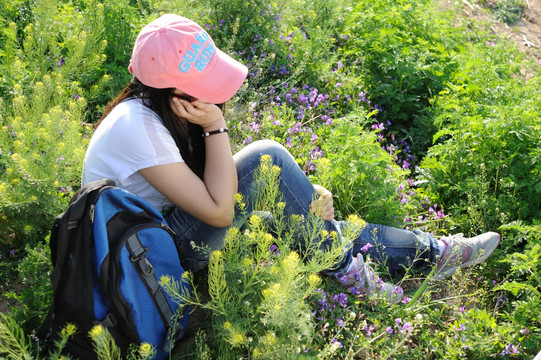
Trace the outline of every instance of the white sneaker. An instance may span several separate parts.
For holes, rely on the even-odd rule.
[[[463,268],[478,264],[487,259],[497,247],[500,241],[500,235],[493,232],[488,232],[472,238],[464,238],[462,234],[456,234],[448,237],[444,237],[440,240],[445,243],[446,247],[441,255],[437,265],[436,274],[433,279],[440,280],[452,276],[458,268]]]
[[[370,265],[366,264],[361,254],[357,254],[353,259],[349,270],[344,277],[341,278],[342,287],[350,289],[361,294],[366,294],[369,296],[373,296],[386,298],[388,303],[396,304],[403,299],[403,292],[400,287],[396,287],[388,283],[383,282],[376,274]]]

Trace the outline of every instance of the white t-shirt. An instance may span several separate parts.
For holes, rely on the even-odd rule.
[[[138,170],[149,167],[183,161],[179,151],[171,135],[157,114],[145,105],[141,99],[129,99],[115,106],[98,127],[92,137],[85,156],[82,175],[82,184],[85,185],[90,182],[107,178],[114,180],[118,186],[147,200],[160,211],[171,203],[139,174]]]

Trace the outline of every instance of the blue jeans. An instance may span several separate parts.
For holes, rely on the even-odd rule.
[[[271,155],[274,164],[281,168],[279,188],[285,203],[284,214],[288,216],[295,214],[309,217],[309,205],[317,195],[311,183],[286,148],[274,141],[262,140],[250,144],[234,155],[238,178],[238,192],[243,195],[244,201],[248,206],[246,214],[235,213],[235,225],[240,226],[252,210],[249,206],[258,186],[254,181],[254,174],[260,165],[261,155]],[[345,273],[354,256],[369,242],[372,246],[367,252],[372,258],[385,263],[393,270],[411,265],[415,259],[422,259],[421,264],[432,265],[439,254],[438,242],[427,234],[417,231],[412,232],[380,225],[368,224],[350,248],[345,249],[343,258],[335,267],[326,272],[329,275],[341,276]],[[183,267],[193,272],[201,270],[208,262],[210,251],[219,250],[223,247],[223,239],[228,228],[216,228],[200,221],[179,208],[175,207],[166,213],[165,218],[176,234]],[[329,232],[334,231],[340,233],[342,228],[348,226],[347,222],[340,222],[334,221],[321,221],[323,227]]]

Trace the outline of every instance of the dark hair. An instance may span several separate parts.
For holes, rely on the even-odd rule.
[[[181,119],[173,111],[169,102],[173,96],[174,88],[159,89],[147,86],[141,83],[137,78],[133,78],[133,80],[123,89],[119,95],[108,104],[104,113],[96,125],[97,127],[116,105],[129,98],[140,98],[144,100],[144,104],[154,111],[162,120],[164,125],[171,134],[177,146],[184,161],[195,174],[202,179],[205,165],[205,144],[202,136],[203,130],[201,126],[185,121],[181,122]],[[224,104],[217,105],[224,111]]]

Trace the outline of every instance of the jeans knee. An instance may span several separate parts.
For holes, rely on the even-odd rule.
[[[276,141],[272,140],[265,139],[256,141],[248,145],[238,152],[235,156],[237,164],[247,161],[249,162],[257,159],[258,164],[260,158],[264,155],[270,155],[273,159],[273,163],[281,163],[285,160],[294,160],[292,156],[286,148],[282,145]]]
[[[260,140],[253,143],[256,150],[260,156],[265,155],[270,155],[274,158],[285,154],[289,155],[289,151],[282,145],[276,141],[268,139]]]

